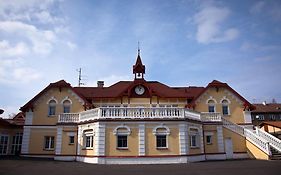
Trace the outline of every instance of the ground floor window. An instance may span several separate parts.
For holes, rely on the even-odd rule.
[[[211,135],[207,135],[206,138],[206,143],[208,144],[212,144],[212,136]]]
[[[190,141],[190,147],[193,148],[198,148],[199,146],[199,130],[195,128],[191,128],[189,129]]]
[[[69,136],[69,143],[70,145],[74,144],[74,136]]]
[[[9,136],[7,135],[0,135],[0,155],[6,155],[8,152],[8,148]]]
[[[45,144],[44,149],[49,150],[53,150],[54,148],[54,136],[45,136]]]
[[[165,135],[156,135],[156,142],[157,146],[156,144],[157,148],[167,148],[167,136]]]
[[[16,133],[15,137],[14,135],[12,141],[11,154],[16,154],[18,155],[20,153],[22,140],[22,133]]]
[[[88,148],[92,148],[93,146],[93,135],[89,136],[87,136],[85,137],[86,141],[86,143],[85,147]]]
[[[127,148],[128,147],[127,140],[127,135],[117,135],[117,148]]]

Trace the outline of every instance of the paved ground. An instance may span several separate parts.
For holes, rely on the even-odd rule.
[[[85,175],[89,174],[96,175],[109,175],[113,174],[132,175],[202,175],[220,175],[224,174],[229,175],[277,175],[281,174],[281,161],[271,161],[249,160],[221,161],[203,162],[184,164],[156,165],[99,165],[89,164],[78,162],[63,162],[50,160],[34,159],[0,159],[0,175],[72,175]]]

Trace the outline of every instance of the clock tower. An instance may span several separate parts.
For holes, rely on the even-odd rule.
[[[138,54],[136,62],[134,66],[133,67],[133,72],[135,75],[135,80],[140,79],[144,79],[145,69],[145,65],[143,65],[141,59],[140,55],[140,51],[138,48]]]

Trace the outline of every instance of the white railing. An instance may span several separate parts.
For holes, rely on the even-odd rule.
[[[261,137],[265,140],[269,142],[270,146],[271,146],[280,152],[281,152],[281,140],[266,132],[262,130],[257,127],[256,128],[256,134]]]
[[[207,122],[221,122],[222,120],[221,113],[208,113],[202,112],[201,115],[201,120]]]
[[[256,136],[258,135],[250,130],[246,129],[244,130],[246,131],[244,131],[246,139],[253,143],[255,145],[262,150],[268,155],[271,155],[270,146],[269,147],[269,142],[262,138],[263,137]]]
[[[79,121],[79,113],[62,113],[64,114],[60,114],[58,119],[58,123],[78,123]]]
[[[91,120],[104,119],[165,119],[188,119],[200,121],[216,122],[221,121],[221,114],[217,113],[201,113],[193,111],[188,109],[182,108],[172,108],[174,107],[166,108],[158,107],[148,108],[142,107],[144,108],[132,107],[101,107],[85,111],[75,114],[60,114],[59,122],[71,123],[76,122],[82,122]]]
[[[236,124],[222,117],[221,120],[222,118],[223,126],[225,127],[243,136],[244,136],[244,129],[243,127]]]

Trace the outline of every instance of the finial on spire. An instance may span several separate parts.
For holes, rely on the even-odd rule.
[[[140,42],[138,40],[138,55],[140,55]]]

